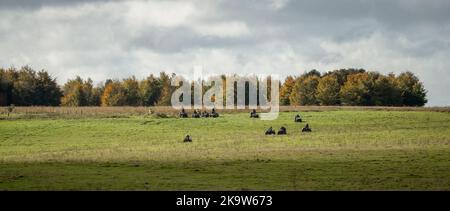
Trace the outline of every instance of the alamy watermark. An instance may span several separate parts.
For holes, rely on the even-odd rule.
[[[183,108],[206,109],[258,109],[269,110],[269,112],[261,113],[261,120],[273,120],[278,117],[279,109],[279,86],[280,80],[278,75],[253,74],[241,75],[203,75],[203,66],[198,66],[194,68],[194,73],[189,76],[178,75],[173,78],[170,85],[178,87],[173,93],[171,97],[171,103],[172,107],[179,110]],[[194,79],[189,81],[188,78]]]

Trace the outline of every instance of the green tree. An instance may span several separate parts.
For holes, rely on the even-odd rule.
[[[139,83],[134,76],[131,77],[123,80],[122,84],[124,92],[125,92],[126,100],[125,104],[129,106],[137,106],[141,105],[141,101],[139,89]]]
[[[21,106],[32,106],[34,103],[34,96],[36,88],[36,73],[34,70],[27,66],[20,68],[20,70],[15,74],[14,75],[15,77],[13,81],[12,94],[12,100],[11,104],[13,104]]]
[[[171,77],[172,79],[175,75],[173,73],[172,77],[165,73],[166,72],[161,72],[159,78],[161,86],[161,92],[158,100],[157,105],[163,106],[167,106],[171,105],[171,96],[174,91],[175,91],[175,87],[172,87],[171,84]]]
[[[92,96],[91,101],[89,105],[92,106],[101,106],[101,98],[103,94],[104,90],[104,87],[101,85],[98,86],[93,88],[92,91]]]
[[[42,70],[42,71],[37,72],[37,75],[35,79],[35,88],[34,99],[33,105],[52,106],[56,106],[60,105],[61,102],[62,92],[56,82],[56,79],[53,79],[46,71]]]
[[[314,69],[312,70],[311,70],[307,72],[306,72],[300,77],[305,77],[305,78],[313,76],[321,77],[321,73],[315,69]]]
[[[395,84],[395,75],[391,74],[387,76],[380,75],[376,80],[375,78],[372,94],[372,98],[371,100],[373,105],[378,106],[397,106],[402,104],[401,99],[400,92],[398,88]]]
[[[6,106],[11,104],[11,100],[13,83],[13,77],[12,72],[11,70],[1,69],[0,70],[0,106]]]
[[[49,74],[49,73],[43,70],[37,72],[27,65],[18,70],[12,67],[6,70],[1,68],[0,73],[0,105],[8,105],[13,104],[21,106],[30,106],[34,105],[47,106],[55,106],[60,104],[61,91],[55,80]]]
[[[411,72],[404,72],[406,73],[402,73],[397,77],[396,82],[396,84],[401,94],[402,104],[406,106],[422,106],[426,104],[427,103],[426,94],[427,93],[423,85],[419,80],[417,76],[416,76]]]
[[[84,94],[85,100],[85,105],[83,106],[89,106],[93,105],[93,103],[96,99],[93,98],[95,97],[93,91],[94,87],[93,82],[89,77],[87,80],[83,81],[82,86],[82,90]]]
[[[157,102],[160,97],[162,89],[162,86],[161,81],[152,74],[144,80],[140,82],[140,93],[142,104],[145,106],[154,106]]]

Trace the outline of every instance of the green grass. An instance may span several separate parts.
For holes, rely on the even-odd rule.
[[[302,116],[313,129],[313,133],[303,135],[300,131],[305,123],[293,123],[294,112],[282,112],[277,120],[267,121],[249,119],[247,113],[226,114],[217,119],[192,119],[158,118],[147,116],[124,116],[116,118],[23,118],[5,117],[0,120],[0,190],[450,190],[450,112],[404,111],[372,111],[338,110],[340,111],[302,112]],[[288,130],[288,136],[265,136],[264,132],[270,125],[277,129],[284,125]],[[182,143],[185,134],[192,134],[193,143]]]

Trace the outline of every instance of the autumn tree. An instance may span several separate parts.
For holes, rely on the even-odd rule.
[[[88,105],[88,99],[86,95],[88,95],[84,92],[83,85],[84,83],[82,78],[78,76],[74,79],[68,80],[68,82],[64,85],[63,90],[64,96],[62,97],[61,102],[63,106],[84,106]]]
[[[64,95],[61,100],[61,105],[66,106],[96,106],[100,105],[99,103],[101,94],[99,89],[93,85],[93,81],[89,78],[85,80],[78,76],[74,79],[68,80],[68,82],[64,85],[63,89]]]
[[[314,74],[307,74],[297,79],[295,85],[294,85],[292,94],[290,97],[290,102],[295,105],[314,105],[318,104],[317,97],[316,99],[317,85],[318,87],[320,77]]]
[[[172,94],[176,88],[171,86],[171,80],[175,75],[170,75],[162,72],[157,76],[151,75],[145,79],[140,81],[133,76],[120,81],[107,79],[105,83],[95,86],[90,78],[84,80],[80,77],[69,80],[60,88],[53,77],[46,71],[36,71],[26,66],[19,69],[13,68],[6,69],[0,68],[0,106],[7,106],[13,104],[20,106],[31,106],[35,105],[50,106],[62,105],[67,106],[151,106],[158,105],[167,106],[171,104]],[[288,76],[280,86],[280,105],[348,105],[371,106],[423,106],[427,101],[426,96],[427,92],[419,78],[409,71],[397,76],[391,73],[386,75],[362,69],[341,69],[328,72],[322,75],[318,70],[312,70],[299,76]],[[257,86],[257,92],[270,98],[271,86],[267,85],[267,90],[258,90],[264,80],[260,78],[249,80],[245,84],[245,105],[249,105],[250,97],[249,88]],[[237,97],[236,83],[230,85],[234,92],[234,96],[227,96],[231,99],[224,98],[224,103],[228,100],[236,101]],[[196,81],[203,93],[212,87],[204,85],[203,81]],[[222,75],[224,95],[226,97],[226,77]],[[257,102],[259,105],[261,99],[257,95]],[[204,96],[189,96],[199,99]]]
[[[280,105],[290,105],[290,97],[295,84],[295,80],[294,77],[290,76],[287,76],[285,80],[280,89]]]
[[[352,106],[361,105],[367,105],[370,100],[366,99],[369,94],[369,90],[365,82],[369,79],[369,75],[366,73],[357,73],[359,74],[354,74],[348,75],[347,79],[343,86],[341,87],[340,92],[341,99],[343,104],[346,105],[354,105]]]
[[[126,92],[122,85],[120,81],[114,80],[115,81],[110,81],[105,85],[105,89],[101,99],[101,105],[104,106],[125,106],[127,101]]]
[[[333,75],[337,80],[340,86],[343,86],[345,82],[346,82],[349,75],[351,75],[360,73],[364,73],[367,71],[363,69],[348,68],[350,69],[341,69],[330,71],[324,74],[323,77],[330,75]]]
[[[340,90],[340,86],[337,79],[335,75],[328,75],[319,79],[319,82],[317,86],[317,92],[316,97],[318,102],[322,105],[336,105],[340,103],[340,96],[339,94]]]

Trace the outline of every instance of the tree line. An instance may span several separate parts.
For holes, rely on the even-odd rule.
[[[138,80],[134,76],[120,80],[109,79],[95,86],[90,78],[84,79],[78,77],[69,80],[62,86],[58,85],[55,78],[44,70],[36,71],[26,66],[19,69],[14,68],[0,69],[0,106],[14,105],[19,106],[165,106],[170,105],[172,94],[177,87],[171,86],[171,80],[176,74],[170,75],[162,71],[158,76],[153,74],[142,80]],[[425,89],[422,82],[412,72],[405,72],[396,76],[391,73],[386,75],[361,69],[339,69],[322,74],[316,70],[309,71],[297,76],[288,76],[280,86],[280,105],[340,105],[363,106],[423,106],[427,102]],[[246,93],[244,102],[248,103],[248,93]],[[210,87],[201,87],[205,91]],[[227,80],[223,74],[222,80]],[[248,89],[249,83],[244,86]]]
[[[422,82],[411,72],[404,72],[398,75],[391,73],[384,75],[377,72],[373,72],[362,69],[341,69],[328,72],[322,75],[319,71],[313,70],[305,73],[297,77],[288,75],[280,89],[280,103],[283,105],[338,105],[361,106],[422,106],[427,103],[426,92]]]

